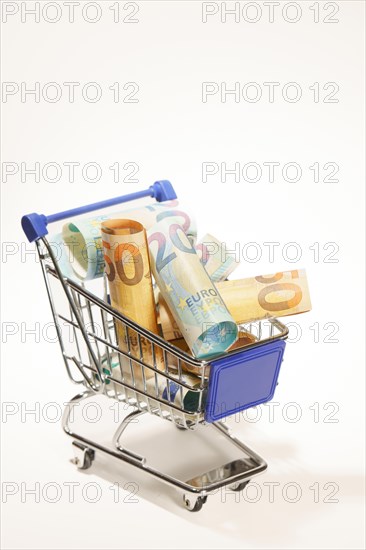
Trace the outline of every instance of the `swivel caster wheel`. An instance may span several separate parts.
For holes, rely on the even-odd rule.
[[[250,480],[246,480],[248,481],[240,482],[239,482],[230,486],[230,488],[232,491],[239,492],[241,491],[249,484]]]
[[[83,445],[75,441],[72,443],[74,451],[74,457],[72,461],[77,467],[77,468],[81,470],[85,470],[90,468],[95,457],[95,452],[94,450]]]
[[[207,496],[203,496],[203,497],[199,496],[189,495],[190,496],[183,495],[183,499],[186,509],[191,512],[196,512],[200,511],[207,500]]]

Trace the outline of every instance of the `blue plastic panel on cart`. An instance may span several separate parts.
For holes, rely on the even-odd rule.
[[[264,345],[214,361],[210,368],[210,379],[206,404],[205,417],[206,422],[212,422],[240,411],[271,400],[274,394],[285,347],[285,341],[277,340]]]

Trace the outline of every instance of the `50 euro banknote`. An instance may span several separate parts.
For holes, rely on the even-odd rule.
[[[239,324],[272,317],[279,317],[311,311],[311,301],[305,269],[280,272],[274,274],[229,281],[217,282],[216,286],[233,319]],[[159,319],[165,339],[172,340],[180,337],[179,328],[164,301],[164,297],[159,295]]]
[[[196,239],[197,233],[195,220],[179,206],[178,201],[174,200],[123,211],[116,213],[97,215],[92,218],[78,218],[64,225],[62,231],[62,240],[65,247],[63,266],[79,280],[89,280],[98,278],[103,276],[105,263],[102,243],[101,224],[109,219],[129,219],[141,223],[146,230],[161,220],[170,220],[180,225],[193,243]]]

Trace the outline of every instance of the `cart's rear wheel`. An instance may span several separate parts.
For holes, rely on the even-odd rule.
[[[83,445],[76,441],[73,441],[72,445],[74,450],[74,459],[71,461],[76,465],[78,469],[83,470],[90,468],[95,457],[95,452],[94,450]]]
[[[199,497],[192,496],[188,496],[184,495],[183,498],[186,509],[192,512],[196,512],[200,511],[207,500],[207,496],[202,496],[204,497],[198,496]]]
[[[79,469],[83,469],[84,470],[90,468],[93,462],[95,455],[95,454],[94,450],[90,449],[87,449],[85,453],[83,464],[80,466],[78,466]]]

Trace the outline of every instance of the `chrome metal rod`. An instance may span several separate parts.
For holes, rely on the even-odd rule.
[[[236,438],[229,434],[228,430],[219,425],[214,425],[230,442],[244,451],[245,455],[242,459],[238,459],[201,474],[188,481],[181,480],[147,465],[145,457],[121,447],[119,443],[121,437],[126,428],[142,411],[134,411],[125,418],[114,435],[113,441],[118,450],[110,449],[75,432],[71,429],[69,420],[73,407],[81,401],[93,395],[92,391],[88,390],[86,392],[76,395],[68,404],[63,417],[63,429],[69,436],[94,450],[98,450],[104,453],[136,467],[141,470],[168,484],[189,493],[201,496],[205,496],[222,487],[234,484],[242,480],[249,479],[265,470],[267,466],[264,460]]]

